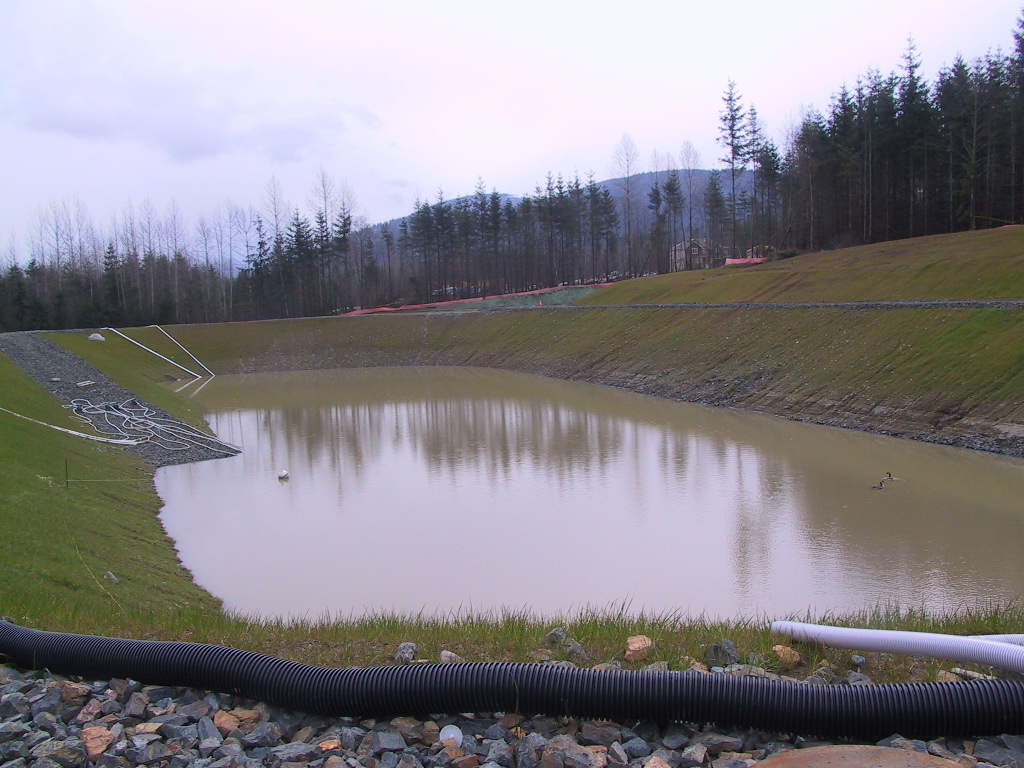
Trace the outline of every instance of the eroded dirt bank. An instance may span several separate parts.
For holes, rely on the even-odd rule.
[[[558,309],[442,315],[379,316],[181,327],[174,334],[219,373],[401,365],[465,365],[497,368],[613,386],[674,400],[737,408],[799,420],[1024,457],[1024,313],[1018,309],[964,307],[855,309],[820,306],[798,309],[709,307]]]

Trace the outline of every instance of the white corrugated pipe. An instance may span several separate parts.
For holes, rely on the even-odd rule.
[[[773,633],[787,635],[797,640],[813,642],[847,649],[888,653],[896,653],[982,664],[1024,674],[1024,647],[997,638],[1019,640],[1020,636],[1009,635],[980,637],[969,637],[919,632],[835,627],[790,621],[776,621],[770,626]]]

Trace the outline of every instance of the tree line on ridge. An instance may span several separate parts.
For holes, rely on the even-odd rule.
[[[359,307],[417,303],[718,266],[728,257],[785,255],[925,235],[978,229],[1024,222],[1024,16],[1017,24],[1011,53],[991,52],[970,62],[959,55],[930,85],[921,77],[917,48],[909,41],[898,73],[867,72],[851,87],[841,86],[824,112],[808,111],[781,148],[769,138],[755,106],[744,104],[736,83],[728,81],[718,119],[722,170],[705,171],[701,157],[687,141],[678,155],[653,154],[649,169],[641,172],[638,149],[627,134],[614,149],[612,181],[549,174],[531,195],[515,198],[487,190],[482,180],[468,197],[417,201],[410,215],[373,226],[356,214],[355,197],[320,170],[305,210],[287,204],[276,180],[269,181],[260,207],[230,205],[189,225],[174,202],[161,213],[148,201],[128,204],[107,229],[94,225],[81,203],[54,202],[42,211],[24,259],[12,247],[0,269],[0,331],[230,321],[337,314]]]

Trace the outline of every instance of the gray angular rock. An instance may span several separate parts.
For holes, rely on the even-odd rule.
[[[709,755],[716,756],[724,752],[737,752],[743,747],[743,739],[736,736],[724,734],[713,731],[706,731],[691,738],[691,743],[703,745]]]
[[[307,762],[322,755],[322,751],[318,745],[314,744],[299,742],[292,742],[290,743],[274,746],[270,748],[270,753],[275,758],[284,762]]]
[[[679,768],[694,768],[703,764],[708,754],[707,748],[703,743],[691,744],[691,745],[684,749],[680,757]]]
[[[673,723],[667,727],[662,737],[661,741],[664,747],[670,750],[681,750],[689,743],[691,733],[690,729],[677,723]]]
[[[161,741],[154,741],[147,745],[143,748],[135,751],[131,754],[126,754],[127,757],[134,762],[141,765],[150,765],[173,757],[175,753],[171,750]]]
[[[609,759],[617,763],[628,763],[630,759],[623,748],[620,742],[614,741],[608,748],[608,753]]]
[[[400,756],[397,766],[397,768],[424,768],[420,757],[416,754],[407,752],[403,752]]]
[[[226,758],[238,758],[244,756],[244,749],[239,741],[232,739],[225,739],[221,746],[214,752],[213,757],[217,759]]]
[[[562,644],[562,649],[568,658],[572,659],[578,662],[585,663],[589,661],[589,656],[578,642],[571,638],[567,638]]]
[[[0,697],[0,717],[5,719],[29,715],[31,708],[31,704],[25,694],[21,692],[12,692]]]
[[[242,745],[247,749],[258,747],[271,747],[276,745],[281,739],[283,735],[283,730],[280,725],[275,722],[266,722],[258,725],[248,734],[243,736],[241,740]]]
[[[563,627],[556,627],[547,633],[542,639],[542,644],[548,647],[557,648],[561,646],[566,640],[569,637]]]
[[[393,731],[374,731],[371,738],[370,752],[373,756],[378,757],[385,752],[399,752],[403,750],[408,746],[401,733]]]
[[[58,712],[63,702],[61,690],[55,686],[46,691],[43,696],[36,700],[31,704],[30,713],[33,718],[37,716],[41,713],[46,713],[54,715]]]
[[[898,734],[894,734],[878,742],[877,745],[886,747],[904,749],[920,752],[928,753],[928,746],[924,741],[918,740],[908,739]]]
[[[422,741],[424,732],[424,722],[411,717],[399,717],[390,721],[390,728],[395,731],[401,734],[406,743],[414,743]]]
[[[734,643],[726,637],[709,645],[705,653],[705,659],[709,666],[724,667],[734,664],[739,664],[741,657]]]
[[[204,717],[209,716],[213,710],[211,703],[205,700],[199,700],[189,704],[177,707],[175,711],[177,715],[185,717],[192,721],[197,721]]]
[[[199,740],[197,725],[193,724],[189,725],[180,725],[168,723],[163,725],[161,731],[166,741],[176,741],[180,746],[187,747],[194,746]]]
[[[973,754],[979,761],[1006,768],[1024,768],[1024,763],[1008,748],[1000,746],[990,739],[979,739],[975,745]]]
[[[31,752],[31,757],[37,762],[43,759],[48,759],[65,768],[76,768],[87,760],[85,748],[80,739],[61,740],[57,739],[50,739],[35,746]]]
[[[511,736],[511,732],[509,730],[499,723],[495,723],[487,727],[483,734],[484,738],[494,740],[503,739],[507,740]]]
[[[486,753],[485,762],[495,764],[503,768],[515,768],[515,763],[511,747],[505,739],[492,740]]]
[[[54,713],[47,711],[41,711],[32,717],[32,723],[35,727],[39,728],[56,737],[63,738],[66,734],[66,729],[63,722],[59,720]]]
[[[638,736],[628,740],[622,744],[622,749],[631,759],[645,757],[651,754],[652,750],[647,741]]]
[[[0,725],[0,744],[20,738],[30,732],[30,727],[26,724],[19,722],[2,722]]]
[[[415,659],[418,648],[417,644],[413,642],[402,642],[398,647],[394,655],[395,662],[399,664],[410,664]]]
[[[200,740],[216,739],[218,745],[223,742],[223,737],[220,732],[214,724],[212,718],[207,716],[200,719],[197,724],[197,735]]]
[[[513,757],[517,768],[536,768],[539,762],[538,748],[527,738],[517,740],[513,748]]]
[[[598,745],[609,747],[614,743],[620,741],[621,735],[619,728],[613,724],[605,722],[598,722],[590,720],[586,720],[582,724],[579,735],[581,743],[585,745]]]
[[[733,758],[723,761],[716,761],[714,764],[714,768],[748,768],[748,764],[746,760],[741,758]]]
[[[874,683],[869,676],[860,672],[850,670],[852,671],[848,671],[844,679],[845,683],[853,685],[870,685]]]
[[[140,719],[145,717],[146,708],[149,704],[149,699],[143,692],[134,692],[130,697],[122,712],[125,717],[139,718]]]

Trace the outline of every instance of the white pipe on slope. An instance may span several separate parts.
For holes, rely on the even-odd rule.
[[[1024,647],[992,639],[894,630],[880,630],[836,627],[789,621],[776,621],[770,626],[773,633],[787,635],[797,640],[818,643],[846,649],[879,652],[897,653],[982,664],[1016,672],[1024,673]]]

